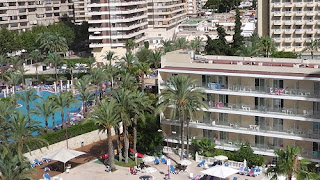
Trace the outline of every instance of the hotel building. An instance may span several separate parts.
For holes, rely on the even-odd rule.
[[[270,36],[274,40],[276,47],[278,51],[301,52],[311,41],[320,37],[320,24],[318,23],[320,20],[320,1],[316,0],[258,0],[258,34],[261,36]]]
[[[47,25],[61,21],[59,20],[66,16],[73,18],[74,17],[73,10],[73,4],[71,0],[36,0],[38,1],[32,0],[2,0],[0,3],[0,26],[6,26],[10,30],[20,30],[24,31],[31,28],[32,26],[39,25]]]
[[[87,3],[90,1],[88,0],[73,0],[74,6],[74,19],[75,23],[80,24],[84,21],[88,21],[89,19]]]
[[[190,138],[208,138],[216,142],[216,148],[232,151],[236,151],[241,143],[249,143],[256,154],[265,155],[270,162],[274,156],[274,150],[288,146],[299,146],[302,150],[302,156],[316,162],[320,162],[320,72],[320,62],[316,60],[257,58],[252,58],[221,56],[196,56],[192,59],[187,52],[177,51],[168,53],[162,57],[162,67],[159,71],[159,93],[164,90],[164,85],[170,77],[179,74],[187,75],[195,81],[195,86],[202,87],[208,99],[204,100],[208,105],[208,109],[203,108],[203,113],[198,112],[195,119],[190,120]],[[169,113],[166,109],[161,116],[162,129],[168,134],[169,146],[180,142],[180,124],[177,119],[171,119]]]

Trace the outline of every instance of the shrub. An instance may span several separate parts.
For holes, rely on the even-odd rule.
[[[97,129],[97,126],[92,122],[87,122],[89,123],[84,123],[68,127],[68,138],[76,137],[76,136],[87,133],[93,131]],[[65,129],[62,129],[55,132],[52,132],[40,135],[40,138],[46,139],[48,141],[49,145],[57,143],[65,140]],[[37,148],[35,147],[31,147],[31,150],[35,150]],[[27,152],[26,150],[25,152]]]

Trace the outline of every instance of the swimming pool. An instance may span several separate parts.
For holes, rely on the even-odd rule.
[[[69,113],[76,113],[80,112],[80,110],[82,103],[81,101],[80,101],[70,106]],[[55,93],[47,91],[39,91],[41,92],[35,91],[39,96],[45,99],[46,99],[51,95],[55,94]],[[31,115],[31,119],[38,121],[42,127],[45,127],[45,121],[43,118],[36,115]],[[55,125],[61,125],[62,123],[61,114],[60,112],[56,112],[55,114],[54,112]],[[19,110],[24,113],[27,113],[26,105],[24,101],[20,100],[16,101],[23,106],[19,107],[17,107],[17,110]],[[37,102],[41,103],[41,99],[39,98],[38,98],[30,104],[30,109],[34,109],[35,107],[35,103],[37,103]],[[48,128],[52,129],[52,115],[48,120]],[[67,108],[64,108],[64,119],[66,122],[67,118]],[[24,93],[24,91],[20,91],[16,93]],[[1,97],[3,97],[2,93],[0,96]],[[79,99],[79,95],[78,97],[76,96],[77,99]]]

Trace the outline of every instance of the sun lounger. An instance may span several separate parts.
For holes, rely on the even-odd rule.
[[[249,168],[248,167],[244,167],[242,171],[239,171],[239,174],[242,175],[246,175],[248,172]]]
[[[212,163],[214,164],[209,165],[209,168],[213,167],[217,165],[217,162]]]
[[[161,158],[161,162],[164,164],[167,164],[167,160],[163,158]]]
[[[210,176],[210,179],[208,180],[214,180],[214,176]]]
[[[29,164],[32,168],[36,167],[36,164],[32,163],[29,163]]]
[[[204,165],[205,164],[205,160],[202,161],[196,166],[200,167]]]
[[[200,180],[201,176],[202,175],[198,175],[195,177],[191,179],[193,180]]]
[[[38,159],[34,159],[35,164],[39,165],[39,166],[43,164],[43,161],[39,161]]]
[[[177,172],[174,167],[172,166],[174,165],[170,165],[170,172],[174,174],[178,174],[178,170]]]
[[[259,175],[260,173],[261,175],[261,170],[260,169],[256,169],[253,174],[252,176],[255,177]]]
[[[48,173],[44,173],[43,176],[44,179],[46,180],[50,180],[51,178],[49,174]]]
[[[250,172],[249,170],[249,173],[246,175],[250,176],[254,176],[253,175],[255,171],[255,169],[253,167]]]
[[[233,180],[237,180],[237,177],[233,177]]]
[[[47,163],[51,161],[51,159],[43,158],[42,157],[42,161],[48,162]]]
[[[134,170],[134,167],[130,167],[130,174],[135,175],[138,173]]]
[[[157,166],[159,163],[159,162],[158,158],[155,158],[154,162]]]

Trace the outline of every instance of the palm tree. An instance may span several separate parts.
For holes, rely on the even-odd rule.
[[[141,79],[141,91],[144,92],[145,82],[145,75],[149,74],[149,70],[150,68],[148,64],[146,63],[141,62],[137,64],[136,67],[137,72]]]
[[[42,99],[40,104],[38,101],[35,105],[36,109],[35,108],[32,112],[32,114],[38,115],[36,116],[42,117],[45,121],[45,125],[46,133],[48,130],[48,122],[49,118],[54,116],[54,112],[56,111],[55,107],[56,107],[53,102],[54,101]],[[54,123],[52,127],[53,129],[54,127]]]
[[[62,56],[56,53],[53,53],[49,54],[47,59],[45,61],[49,66],[50,64],[54,66],[55,72],[56,81],[58,81],[58,77],[57,66],[63,63],[64,62],[66,62],[60,57]]]
[[[202,46],[201,44],[203,40],[203,38],[202,38],[198,36],[199,37],[197,37],[193,40],[192,40],[190,44],[190,48],[195,51],[196,54],[199,54]]]
[[[254,57],[258,55],[259,49],[260,48],[250,45],[244,46],[244,45],[240,47],[240,49],[235,52],[235,55],[246,57]]]
[[[15,153],[15,148],[12,147],[7,150],[2,156],[0,151],[0,179],[7,180],[22,180],[33,179],[27,175],[32,175],[32,170],[30,167],[30,166],[25,157],[23,157],[22,161],[19,160],[19,156]]]
[[[37,147],[39,148],[44,146],[42,145],[48,145],[48,141],[44,139],[39,136],[33,136],[34,132],[41,132],[41,128],[39,124],[39,122],[33,120],[29,121],[29,119],[24,115],[20,113],[16,113],[11,116],[10,120],[11,128],[10,139],[11,139],[15,142],[16,146],[17,154],[20,161],[21,163],[23,159],[23,154],[24,150],[26,150],[31,151],[30,146],[32,145],[33,147]]]
[[[79,92],[82,103],[82,105],[83,115],[86,116],[87,108],[87,104],[88,102],[93,100],[94,98],[94,93],[91,93],[90,91],[91,85],[91,81],[88,76],[84,76],[84,77],[76,81],[74,85],[75,85],[75,87]]]
[[[134,55],[130,50],[129,52],[128,52],[121,58],[123,61],[120,65],[124,68],[125,68],[129,71],[131,71],[132,67],[136,61],[136,59]]]
[[[43,59],[43,55],[41,53],[37,48],[36,50],[34,50],[29,54],[28,58],[33,61],[32,62],[33,65],[36,69],[36,78],[39,79],[38,74],[38,67],[41,65],[37,64]]]
[[[24,66],[22,65],[23,66],[18,66],[17,69],[16,69],[21,76],[22,80],[22,83],[25,84],[25,77],[24,79],[25,73],[29,70],[25,70]]]
[[[166,53],[172,51],[174,49],[172,45],[173,42],[169,40],[165,40],[161,42],[162,44],[162,48],[165,54]]]
[[[68,51],[68,49],[67,40],[59,34],[55,32],[44,32],[46,33],[41,33],[38,38],[37,41],[40,45],[40,48],[45,52],[56,53],[60,52],[64,52]]]
[[[275,50],[275,46],[273,41],[272,40],[269,36],[265,36],[261,38],[259,44],[261,53],[262,53],[264,57],[269,57],[271,53]]]
[[[160,67],[161,61],[162,51],[160,50],[156,50],[151,53],[151,54],[148,62],[153,65],[154,68],[157,69]]]
[[[97,102],[100,95],[100,89],[99,91],[102,82],[106,80],[106,76],[104,70],[100,68],[98,68],[94,69],[94,70],[90,72],[89,78],[90,78],[92,83],[94,84],[96,88],[95,92],[96,102]]]
[[[114,81],[116,76],[119,75],[120,71],[119,68],[111,65],[110,67],[110,65],[106,65],[105,67],[105,71],[106,77],[108,80],[111,80],[111,88],[115,87],[114,86]]]
[[[104,100],[99,103],[99,106],[95,107],[94,110],[95,110],[92,115],[92,119],[96,124],[99,128],[99,130],[103,132],[107,131],[108,149],[110,164],[112,172],[116,169],[115,166],[114,155],[112,139],[111,132],[112,127],[117,127],[120,121],[120,117],[118,113],[117,112],[117,105],[115,101],[115,100],[108,101]]]
[[[168,84],[166,84],[165,89],[161,94],[159,100],[159,110],[162,111],[169,106],[176,107],[170,109],[171,113],[171,117],[175,117],[177,111],[179,117],[181,132],[181,154],[180,158],[184,157],[183,156],[184,150],[184,124],[188,115],[196,109],[200,107],[208,107],[204,103],[202,99],[206,98],[206,97],[200,88],[193,88],[194,81],[190,79],[184,75],[176,75],[178,76],[173,76],[168,80]]]
[[[90,73],[92,69],[96,62],[96,59],[93,57],[89,57],[86,62],[88,65]]]
[[[15,86],[19,84],[21,79],[21,75],[14,73],[10,73],[10,74],[6,76],[6,78],[10,85]],[[14,91],[16,90],[14,87]]]
[[[9,122],[8,120],[11,114],[14,112],[15,108],[15,107],[10,104],[7,103],[2,101],[3,99],[0,102],[0,138],[2,142],[6,142],[9,138],[10,131],[11,131]]]
[[[311,162],[305,159],[300,160],[298,159],[300,155],[300,148],[297,146],[293,147],[287,146],[284,150],[282,149],[278,149],[274,151],[277,157],[277,162],[276,166],[268,168],[267,173],[265,174],[270,175],[273,177],[270,179],[274,180],[278,179],[278,175],[283,175],[287,177],[288,180],[292,180],[293,178],[294,177],[299,178],[298,179],[302,177],[313,177],[316,175],[313,173],[311,173],[307,171],[303,171],[307,169],[307,165]],[[312,179],[316,179],[314,178],[309,178]],[[304,178],[300,179],[304,179],[306,178]]]
[[[178,49],[185,49],[187,45],[187,42],[185,38],[178,38],[175,42],[175,47]]]
[[[66,96],[64,96],[66,103],[67,117],[67,121],[69,125],[70,123],[70,106],[71,106],[76,103],[78,102],[78,98],[77,100],[72,93],[68,91],[64,92],[64,94]]]
[[[110,51],[107,51],[103,58],[104,59],[108,61],[106,62],[109,62],[110,67],[112,65],[112,61],[115,61],[117,58],[117,56],[116,56],[114,51],[108,50]]]
[[[134,48],[136,44],[134,40],[130,39],[128,39],[125,43],[125,47],[127,51],[127,52],[131,52]]]
[[[314,52],[318,51],[318,48],[320,44],[319,39],[315,39],[317,40],[311,40],[311,41],[307,46],[307,47],[302,50],[302,52],[309,51],[310,51],[310,53],[313,60],[314,58]]]
[[[1,70],[0,68],[1,74],[1,78],[3,81],[4,77],[4,73],[3,68],[2,68],[7,61],[8,61],[6,57],[5,56],[1,54],[0,57],[0,66]]]
[[[51,95],[50,98],[52,100],[55,102],[55,105],[57,109],[57,111],[60,111],[62,123],[66,129],[65,119],[64,117],[65,109],[67,106],[67,97],[68,99],[66,92],[61,92],[63,93],[60,93],[56,95]]]
[[[30,107],[31,103],[35,101],[35,100],[39,98],[39,97],[36,92],[36,90],[32,89],[28,89],[30,90],[26,90],[24,93],[20,93],[16,94],[17,99],[19,99],[23,101],[25,103],[27,112],[27,116],[31,121],[30,114]]]
[[[12,56],[8,59],[9,63],[14,67],[12,68],[17,68],[18,66],[22,66],[23,64],[23,60],[19,58],[21,57],[18,56]]]
[[[136,147],[137,143],[137,119],[140,118],[143,120],[145,120],[145,119],[144,115],[146,111],[153,111],[152,102],[150,99],[145,93],[137,91],[134,92],[133,93],[133,98],[135,105],[136,109],[135,110],[135,114],[133,118],[133,153],[134,155],[137,151]],[[135,159],[137,163],[137,158],[135,155]]]
[[[121,88],[113,93],[113,97],[115,100],[117,104],[116,108],[117,108],[119,114],[122,121],[123,126],[124,142],[124,151],[125,163],[128,164],[128,154],[129,144],[128,127],[132,125],[132,120],[131,122],[132,117],[131,115],[136,113],[134,113],[137,109],[135,101],[133,96],[133,92],[129,90],[126,90]]]
[[[126,71],[124,71],[124,72],[120,74],[121,80],[120,82],[121,88],[128,90],[129,89],[134,89],[136,85],[136,79],[130,72]]]

